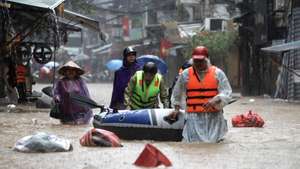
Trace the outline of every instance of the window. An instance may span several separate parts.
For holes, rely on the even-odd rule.
[[[142,17],[132,17],[132,28],[142,28],[143,24],[142,21]]]
[[[221,19],[211,19],[210,22],[210,30],[213,31],[222,31],[222,24],[223,20]]]

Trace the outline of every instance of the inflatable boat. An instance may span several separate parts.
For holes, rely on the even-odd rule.
[[[147,140],[170,141],[181,141],[182,137],[182,130],[184,125],[184,121],[183,114],[179,115],[177,120],[173,123],[169,123],[165,118],[173,109],[152,109],[130,110],[119,110],[118,112],[114,112],[108,109],[95,115],[93,121],[94,128],[99,128],[111,131],[118,135],[121,139],[132,140]]]
[[[74,93],[69,93],[72,101],[76,104],[91,108],[99,108],[102,110],[100,112],[94,115],[93,123],[94,127],[111,131],[118,135],[121,139],[134,140],[147,140],[170,141],[182,141],[182,132],[184,124],[184,116],[181,112],[178,116],[178,119],[174,122],[170,122],[169,120],[164,118],[175,109],[152,109],[130,110],[120,110],[116,112],[108,108],[105,108],[104,105],[99,105],[91,99]],[[44,89],[43,88],[43,92],[50,96],[51,96],[52,87],[48,87]],[[239,98],[234,98],[228,103],[230,104],[236,101]]]

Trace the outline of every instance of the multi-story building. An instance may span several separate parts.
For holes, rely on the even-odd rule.
[[[298,22],[300,15],[300,3],[296,0],[244,0],[236,4],[238,5],[243,15],[234,20],[239,23],[240,43],[240,55],[241,57],[240,64],[242,88],[242,93],[246,95],[254,95],[269,94],[276,97],[292,100],[299,100],[300,96],[300,84],[297,79],[298,79],[297,72],[300,68],[300,57],[298,49],[290,50],[282,47],[281,52],[271,53],[262,52],[261,48],[287,42],[291,42],[300,40],[299,31],[300,33],[300,26]]]

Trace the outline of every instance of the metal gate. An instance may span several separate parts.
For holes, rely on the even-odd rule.
[[[281,73],[280,86],[281,89],[277,97],[290,100],[300,100],[300,83],[294,73],[289,72],[287,69],[283,69]],[[289,17],[289,21],[288,36],[287,41],[290,42],[300,40],[300,8],[293,8],[290,16]],[[292,50],[288,52],[284,55],[282,64],[283,64],[296,71],[300,71],[300,49],[295,49],[297,50]]]

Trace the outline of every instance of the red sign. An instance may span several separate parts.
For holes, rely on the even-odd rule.
[[[122,19],[122,26],[123,32],[123,36],[129,37],[129,17],[128,16],[124,16]]]
[[[160,57],[164,58],[169,55],[169,51],[168,49],[172,47],[172,43],[165,39],[161,39],[160,44]]]

